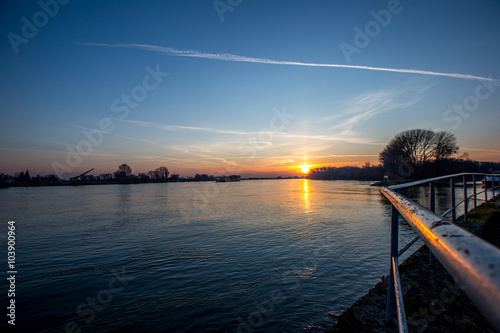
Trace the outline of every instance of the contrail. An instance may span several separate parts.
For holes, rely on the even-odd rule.
[[[150,51],[159,52],[166,55],[185,57],[192,57],[216,60],[236,62],[243,62],[267,64],[301,66],[318,67],[345,68],[366,70],[392,72],[403,73],[427,75],[449,77],[463,79],[476,80],[499,81],[490,77],[482,77],[473,75],[456,73],[445,73],[430,71],[410,69],[387,68],[381,67],[364,66],[337,64],[330,64],[312,63],[274,60],[270,59],[249,57],[225,53],[221,54],[206,53],[192,50],[177,50],[169,47],[165,47],[143,44],[114,44],[92,43],[76,43],[82,45],[97,46],[127,48],[138,48]]]

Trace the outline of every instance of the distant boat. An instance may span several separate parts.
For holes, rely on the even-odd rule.
[[[484,180],[483,181],[483,185],[485,185],[490,188],[494,186],[499,186],[500,182],[500,177],[490,176],[486,176]]]
[[[217,182],[233,182],[242,180],[240,175],[231,175],[228,177],[224,176],[216,177],[215,180]]]

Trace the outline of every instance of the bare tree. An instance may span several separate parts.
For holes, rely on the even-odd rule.
[[[127,164],[122,164],[118,166],[118,170],[115,172],[114,173],[115,180],[121,183],[127,183],[129,180],[132,171],[131,167]]]
[[[167,167],[163,166],[156,168],[154,172],[155,172],[155,175],[157,175],[157,179],[161,180],[162,181],[166,181],[168,178],[169,172]]]
[[[447,158],[458,151],[457,141],[454,135],[450,133],[442,131],[436,133],[430,130],[422,129],[412,129],[397,134],[380,153],[379,158],[387,170],[404,178],[413,177],[425,177],[427,174],[428,164],[435,161],[437,165],[443,159]]]
[[[132,171],[131,167],[127,164],[121,164],[118,168],[118,170],[117,171],[126,175],[127,176],[129,176],[130,175]]]
[[[459,147],[458,147],[456,138],[453,134],[443,131],[435,133],[434,142],[434,149],[433,154],[436,161],[437,162],[445,158],[447,158],[454,154],[458,152]]]
[[[162,166],[160,167],[159,167],[154,170],[148,172],[148,174],[151,180],[153,180],[156,182],[164,182],[168,180],[169,172],[167,167],[166,166]]]

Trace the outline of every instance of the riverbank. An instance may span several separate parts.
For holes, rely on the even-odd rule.
[[[405,308],[409,326],[410,332],[495,332],[464,293],[455,283],[452,277],[437,260],[433,268],[429,263],[429,251],[424,245],[399,266]],[[336,324],[326,331],[327,333],[338,332],[397,332],[396,318],[392,324],[384,324],[388,282],[387,277],[383,277],[381,281],[364,296],[359,299],[339,316]],[[457,224],[496,246],[500,248],[500,196],[497,196],[496,201],[489,201],[487,207],[483,205],[479,206],[476,214],[469,213],[468,222],[464,223],[463,218],[457,219]]]
[[[152,183],[156,184],[161,183],[161,184],[172,183],[183,183],[206,182],[216,182],[216,177],[213,178],[207,179],[183,178],[179,178],[174,180],[158,181],[141,181],[119,182],[114,180],[102,181],[72,181],[64,180],[52,182],[40,183],[21,183],[9,182],[11,183],[0,182],[0,188],[25,187],[36,187],[59,186],[79,186],[102,185],[119,185],[142,184],[148,184]],[[240,178],[240,180],[278,180],[301,179],[305,178],[302,176],[295,176],[283,177],[279,176],[277,177],[267,177],[257,178],[253,177],[247,178]]]

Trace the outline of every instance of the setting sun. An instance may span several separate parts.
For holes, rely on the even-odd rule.
[[[300,166],[302,172],[305,174],[309,173],[310,169],[311,166],[309,165],[304,165]]]

